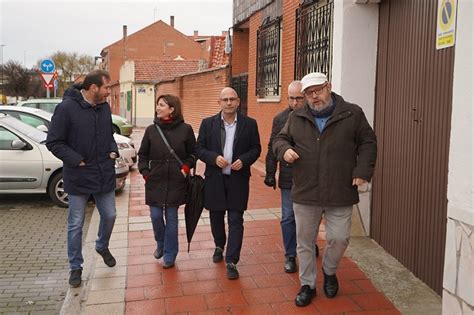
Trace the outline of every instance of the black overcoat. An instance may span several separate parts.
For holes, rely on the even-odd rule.
[[[196,153],[198,158],[202,160],[206,164],[205,177],[205,196],[204,207],[209,210],[213,211],[236,210],[241,211],[247,209],[249,193],[249,180],[251,175],[250,166],[259,158],[261,151],[260,139],[256,121],[239,113],[237,115],[237,125],[233,145],[233,152],[232,163],[240,158],[244,166],[238,171],[231,171],[230,180],[230,192],[227,199],[224,188],[222,169],[216,165],[216,159],[218,155],[223,155],[223,139],[222,132],[226,135],[220,112],[218,114],[210,117],[203,120],[200,127],[199,134],[196,145]]]
[[[181,172],[181,166],[169,151],[154,124],[159,124],[168,142],[180,159],[192,169],[195,163],[194,147],[196,141],[192,127],[181,119],[169,124],[162,123],[159,119],[155,119],[155,123],[147,127],[143,136],[138,155],[138,168],[141,174],[147,178],[145,185],[145,194],[146,204],[152,206],[178,206],[184,204],[186,200],[187,186],[188,181],[183,176]]]

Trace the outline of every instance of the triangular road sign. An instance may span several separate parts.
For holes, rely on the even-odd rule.
[[[54,74],[55,73],[44,73],[42,72],[40,73],[43,80],[46,84],[48,84],[52,81]]]

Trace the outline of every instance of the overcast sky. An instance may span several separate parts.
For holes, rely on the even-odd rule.
[[[51,55],[57,51],[84,53],[93,56],[98,56],[103,48],[122,38],[122,26],[127,25],[129,35],[147,26],[155,21],[162,20],[169,24],[170,16],[175,15],[175,28],[187,35],[192,35],[194,30],[198,30],[201,35],[220,35],[222,31],[232,26],[232,0],[169,0],[117,2],[110,0],[100,0],[96,1],[84,0],[41,1],[37,0],[22,1],[14,0],[0,0],[0,45],[4,45],[3,50],[3,63],[13,59],[30,68],[40,60]]]

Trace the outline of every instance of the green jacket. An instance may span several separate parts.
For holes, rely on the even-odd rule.
[[[327,207],[333,207],[350,206],[359,202],[357,187],[352,185],[353,178],[360,178],[370,181],[374,171],[377,149],[375,133],[369,124],[360,106],[346,102],[339,94],[331,93],[337,102],[333,113],[328,120],[322,134],[316,125],[308,104],[301,109],[295,110],[280,133],[276,136],[273,146],[273,151],[280,161],[283,161],[283,156],[286,151],[291,148],[296,151],[300,158],[294,162],[293,175],[292,200],[297,203]]]

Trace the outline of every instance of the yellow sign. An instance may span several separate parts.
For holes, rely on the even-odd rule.
[[[455,42],[456,25],[457,5],[457,0],[438,0],[437,32],[436,35],[436,49],[441,49],[454,46]]]

